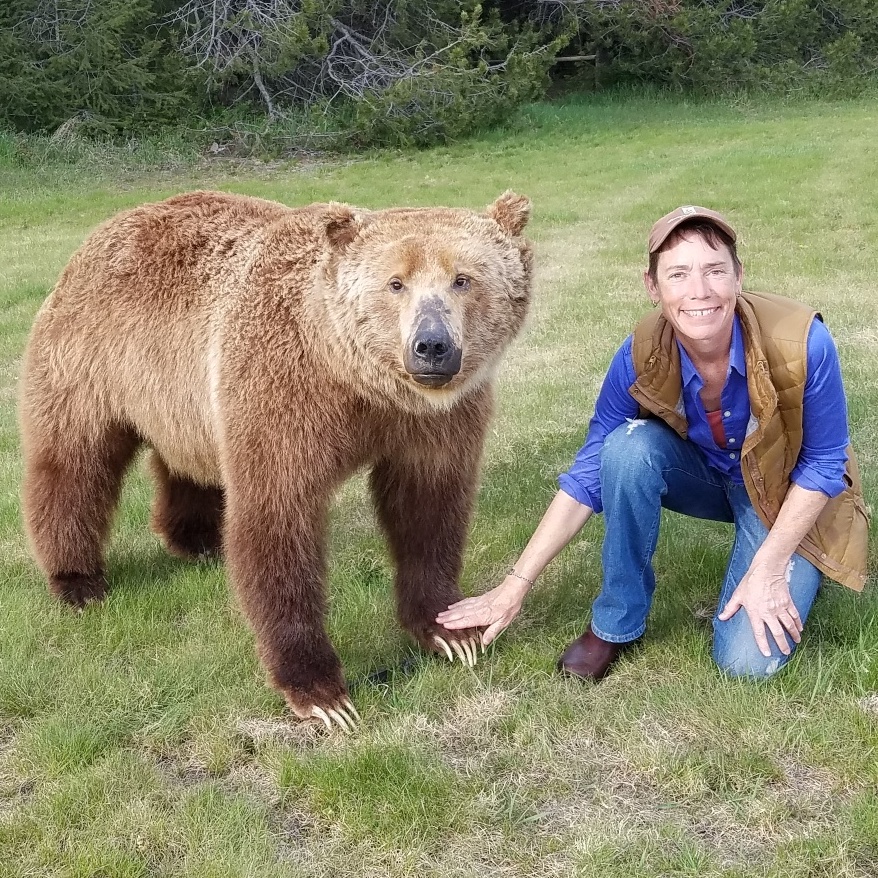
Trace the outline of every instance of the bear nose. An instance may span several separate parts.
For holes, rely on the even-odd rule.
[[[430,362],[441,361],[446,355],[450,351],[451,347],[446,338],[427,337],[429,338],[420,338],[415,341],[414,350],[416,357]]]
[[[405,365],[408,372],[421,383],[436,384],[439,378],[445,378],[444,384],[458,373],[461,366],[462,352],[455,343],[440,315],[435,313],[428,313],[423,315],[415,330],[407,347],[405,358]],[[428,382],[420,379],[430,379]]]
[[[428,318],[420,323],[411,342],[412,361],[416,371],[455,375],[460,367],[460,352],[454,343],[447,329],[443,324]]]

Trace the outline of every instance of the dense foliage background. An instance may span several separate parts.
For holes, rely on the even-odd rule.
[[[849,95],[861,90],[875,74],[878,57],[878,5],[871,0],[485,0],[382,0],[64,0],[6,0],[0,7],[0,126],[26,132],[71,131],[131,135],[170,126],[186,129],[206,141],[246,140],[247,132],[286,138],[290,145],[324,144],[351,148],[373,145],[420,145],[451,139],[503,119],[514,106],[545,94],[553,83],[584,90],[629,83],[711,94],[740,89]]]

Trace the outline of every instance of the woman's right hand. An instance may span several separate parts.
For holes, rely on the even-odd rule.
[[[486,647],[499,636],[516,617],[520,611],[524,599],[530,588],[529,584],[517,577],[507,576],[499,586],[479,596],[464,599],[451,605],[435,618],[438,623],[451,630],[466,628],[482,628],[481,638],[482,646]]]

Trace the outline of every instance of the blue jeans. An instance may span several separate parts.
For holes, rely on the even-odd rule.
[[[721,611],[744,576],[768,532],[753,508],[745,489],[708,465],[697,445],[683,439],[659,419],[629,421],[607,436],[601,454],[601,480],[606,532],[602,550],[603,586],[593,605],[592,630],[605,641],[626,643],[643,635],[655,588],[652,559],[656,549],[662,507],[692,517],[734,523],[734,543],[720,594],[717,613]],[[741,609],[725,623],[713,617],[713,657],[718,666],[729,675],[762,678],[772,675],[790,660],[777,647],[770,632],[765,631],[772,649],[771,658],[760,654],[747,613]],[[821,572],[798,553],[792,559],[789,579],[791,596],[804,625],[821,581]],[[787,635],[792,650],[796,645]]]

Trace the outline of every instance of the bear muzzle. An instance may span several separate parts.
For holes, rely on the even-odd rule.
[[[428,387],[441,387],[449,383],[460,370],[462,359],[462,349],[454,340],[448,328],[437,311],[432,310],[423,314],[405,350],[404,363],[406,370],[418,384]]]

